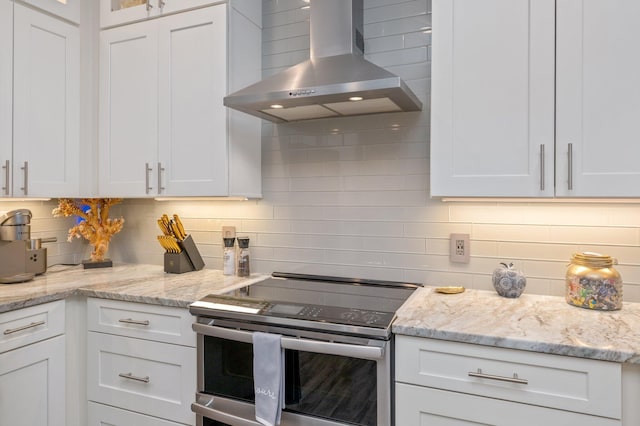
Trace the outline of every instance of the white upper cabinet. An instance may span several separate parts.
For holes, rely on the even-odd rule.
[[[234,115],[223,106],[223,96],[236,87],[250,84],[260,78],[260,28],[226,3],[154,19],[104,30],[100,34],[99,192],[100,196],[139,197],[178,196],[260,196],[260,119]]]
[[[21,0],[25,3],[29,4],[67,20],[77,24],[80,24],[80,2],[84,0]]]
[[[432,126],[431,133],[431,196],[553,196],[554,120],[554,0],[433,0]]]
[[[590,196],[635,197],[640,196],[640,103],[640,57],[637,53],[640,36],[640,3],[636,0],[574,0],[557,2],[556,110],[557,180],[556,194],[560,196]]]
[[[7,192],[11,192],[10,188],[11,182],[12,137],[12,101],[13,97],[12,68],[13,62],[12,58],[13,22],[13,2],[9,0],[0,0],[0,160],[1,164],[0,173],[3,173],[0,177],[0,196],[6,196]]]
[[[158,43],[157,23],[151,21],[121,27],[102,32],[100,36],[100,82],[99,171],[99,193],[103,196],[110,194],[119,194],[123,196],[135,196],[151,194],[157,194],[157,188],[150,181],[157,182],[152,173],[157,168],[158,156],[157,140],[158,124],[157,104],[158,92],[158,65],[157,61]]]
[[[640,58],[633,53],[640,35],[640,4],[633,0],[538,0],[534,2],[523,0],[433,0],[433,60],[431,158],[431,196],[526,197],[640,197],[640,144],[634,142],[640,134],[637,118],[640,114]]]
[[[159,105],[159,164],[164,166],[164,171],[160,170],[158,194],[171,194],[192,195],[227,192],[227,145],[219,142],[226,140],[226,109],[221,101],[226,94],[227,69],[226,64],[226,7],[213,7],[168,17],[158,21],[159,31]]]
[[[3,180],[12,179],[13,185],[4,185],[3,196],[50,197],[73,196],[79,192],[79,77],[80,56],[78,27],[17,3],[14,5],[13,62],[13,133],[11,173],[6,173]],[[0,160],[4,167],[8,158]]]
[[[221,1],[203,0],[100,0],[100,24],[102,28],[110,27],[147,19],[158,17],[164,14],[169,14],[220,2]]]

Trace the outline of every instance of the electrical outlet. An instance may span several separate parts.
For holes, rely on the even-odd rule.
[[[470,247],[469,234],[450,234],[450,261],[457,263],[469,263],[470,259]]]
[[[222,234],[223,238],[235,238],[236,236],[236,230],[235,226],[223,226],[222,229]]]

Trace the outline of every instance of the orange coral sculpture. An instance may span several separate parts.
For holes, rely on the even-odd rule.
[[[99,262],[105,260],[105,255],[108,250],[111,238],[123,228],[124,218],[112,219],[108,217],[111,206],[121,202],[122,198],[86,198],[80,199],[60,198],[58,207],[54,209],[52,213],[54,217],[62,217],[77,216],[83,219],[80,223],[69,229],[68,236],[68,241],[71,242],[74,237],[77,238],[84,237],[93,248],[90,258],[92,262]],[[88,205],[88,209],[82,208]]]

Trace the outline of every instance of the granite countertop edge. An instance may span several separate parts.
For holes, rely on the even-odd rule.
[[[224,276],[221,270],[205,269],[182,274],[166,274],[161,266],[153,265],[132,264],[128,265],[115,265],[111,268],[85,270],[80,266],[70,266],[55,268],[31,281],[13,284],[0,284],[0,314],[6,312],[64,299],[77,295],[81,296],[175,307],[186,308],[192,303],[209,294],[222,294],[264,280],[270,276],[261,274],[253,274],[249,277]]]
[[[570,306],[559,296],[525,295],[518,299],[501,298],[494,292],[479,290],[467,290],[459,295],[445,295],[437,293],[429,286],[416,291],[398,311],[392,330],[394,334],[542,353],[632,364],[640,364],[640,303],[625,303],[620,311],[595,311]]]

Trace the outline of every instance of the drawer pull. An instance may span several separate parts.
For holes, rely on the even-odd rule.
[[[25,330],[46,324],[44,320],[41,321],[33,322],[27,325],[19,327],[12,329],[7,329],[4,331],[4,335],[7,335]]]
[[[147,320],[134,320],[130,318],[126,318],[128,319],[120,319],[119,322],[130,324],[141,325],[147,326],[151,323]]]
[[[477,369],[477,372],[470,372],[467,374],[471,377],[474,377],[486,379],[495,380],[513,383],[522,384],[528,384],[528,380],[519,378],[518,377],[517,373],[514,373],[512,377],[499,376],[488,374],[483,373],[481,369]]]
[[[131,374],[133,373],[119,373],[119,377],[121,377],[127,379],[145,383],[149,383],[151,381],[150,380],[149,376],[141,377],[135,376]]]

